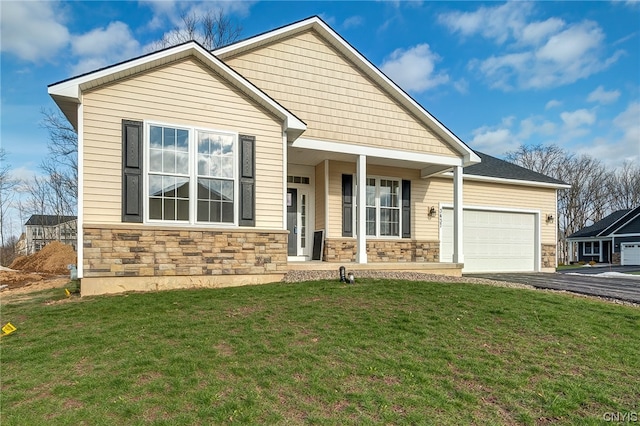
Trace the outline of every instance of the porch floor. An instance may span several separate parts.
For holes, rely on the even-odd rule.
[[[404,263],[400,262],[386,263],[368,263],[364,264],[352,262],[340,262],[308,261],[288,261],[288,271],[330,271],[335,270],[337,276],[340,266],[344,266],[347,272],[352,271],[371,271],[404,272],[409,272],[455,276],[462,276],[462,272],[463,264],[455,263],[425,263],[410,262]]]

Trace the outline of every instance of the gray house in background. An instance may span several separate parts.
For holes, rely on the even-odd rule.
[[[71,245],[75,251],[77,243],[77,216],[39,215],[32,215],[25,224],[23,251],[20,255],[28,255],[40,251],[48,242],[55,241],[59,241],[65,244]]]
[[[597,222],[576,232],[568,237],[570,258],[571,261],[591,261],[625,265],[640,265],[640,205],[636,208],[616,211]]]

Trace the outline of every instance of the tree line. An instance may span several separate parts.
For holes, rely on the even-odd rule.
[[[576,155],[567,151],[556,145],[521,145],[517,150],[506,153],[506,160],[526,168],[549,176],[571,185],[569,189],[559,189],[558,194],[558,212],[557,216],[558,242],[558,262],[567,263],[569,258],[567,237],[586,226],[598,221],[615,211],[634,208],[640,205],[640,165],[627,161],[617,168],[609,168],[600,160],[588,155]]]

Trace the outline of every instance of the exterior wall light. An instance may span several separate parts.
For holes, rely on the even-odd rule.
[[[546,218],[547,223],[553,223],[554,221],[554,216],[552,214],[548,214]]]
[[[429,217],[435,217],[436,215],[436,211],[435,207],[431,206],[428,213]]]

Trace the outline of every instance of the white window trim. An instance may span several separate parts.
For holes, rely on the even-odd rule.
[[[369,179],[375,179],[376,183],[376,235],[366,235],[367,239],[395,240],[402,239],[402,178],[376,175],[367,175],[365,178],[365,182]],[[380,211],[382,207],[380,205],[380,190],[379,181],[381,180],[388,180],[398,182],[398,205],[397,209],[399,210],[398,235],[388,236],[380,235]],[[357,183],[354,175],[353,183],[354,205],[354,212],[356,212],[358,207],[357,200]],[[354,230],[353,237],[357,238],[357,214],[354,213],[352,229]],[[366,208],[372,206],[364,206]]]
[[[192,126],[152,120],[144,120],[143,147],[143,192],[144,224],[181,227],[204,227],[221,228],[238,227],[239,215],[239,176],[238,163],[239,133],[230,131],[198,126]],[[151,126],[167,127],[188,130],[189,163],[188,176],[190,184],[189,193],[189,221],[176,221],[149,219],[149,174],[150,130]],[[234,137],[233,163],[234,177],[234,221],[227,223],[197,222],[197,144],[196,135],[198,131],[226,134]]]

